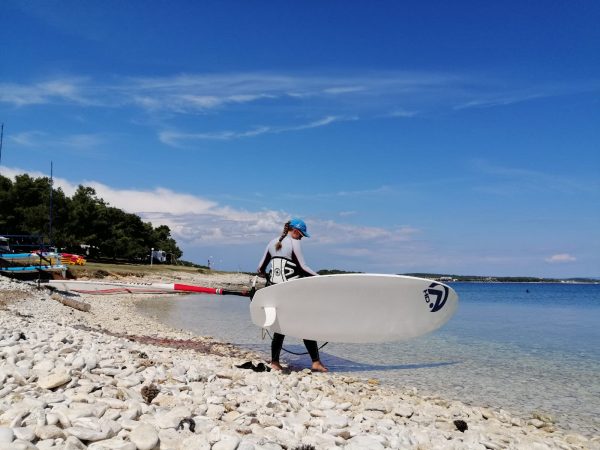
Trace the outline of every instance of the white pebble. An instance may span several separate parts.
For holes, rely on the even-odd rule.
[[[142,423],[131,432],[130,437],[131,441],[135,444],[138,450],[152,450],[157,444],[159,439],[158,434],[155,428],[151,425],[146,423]]]

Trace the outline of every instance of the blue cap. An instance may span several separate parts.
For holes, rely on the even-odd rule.
[[[296,218],[294,218],[289,221],[290,228],[291,227],[298,230],[302,233],[304,237],[310,237],[310,235],[308,234],[306,225],[304,221],[300,219]]]

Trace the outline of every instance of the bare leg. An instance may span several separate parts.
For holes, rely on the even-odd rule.
[[[312,365],[311,370],[319,372],[327,372],[328,370],[321,362],[320,360],[317,341],[311,340],[306,340],[305,338],[304,343],[311,357],[312,361]]]

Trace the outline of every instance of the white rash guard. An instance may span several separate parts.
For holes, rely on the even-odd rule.
[[[276,250],[275,246],[280,238],[273,239],[267,246],[264,254],[259,264],[258,272],[265,272],[268,265],[274,258],[280,261],[273,261],[271,269],[271,282],[274,284],[288,279],[309,276],[317,276],[318,274],[307,265],[305,261],[302,253],[300,241],[288,235],[281,241],[282,246],[280,250]],[[285,261],[283,266],[280,267],[281,259],[286,260],[291,262],[293,267],[289,272],[285,272]],[[278,267],[273,267],[277,264]]]

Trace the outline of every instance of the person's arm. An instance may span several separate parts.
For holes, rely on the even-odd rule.
[[[298,263],[302,271],[306,274],[310,276],[318,276],[318,274],[306,264],[302,253],[300,241],[292,238],[293,257]]]
[[[269,250],[269,245],[267,245],[263,256],[259,264],[257,271],[261,276],[266,276],[266,269],[271,259],[271,256]]]

